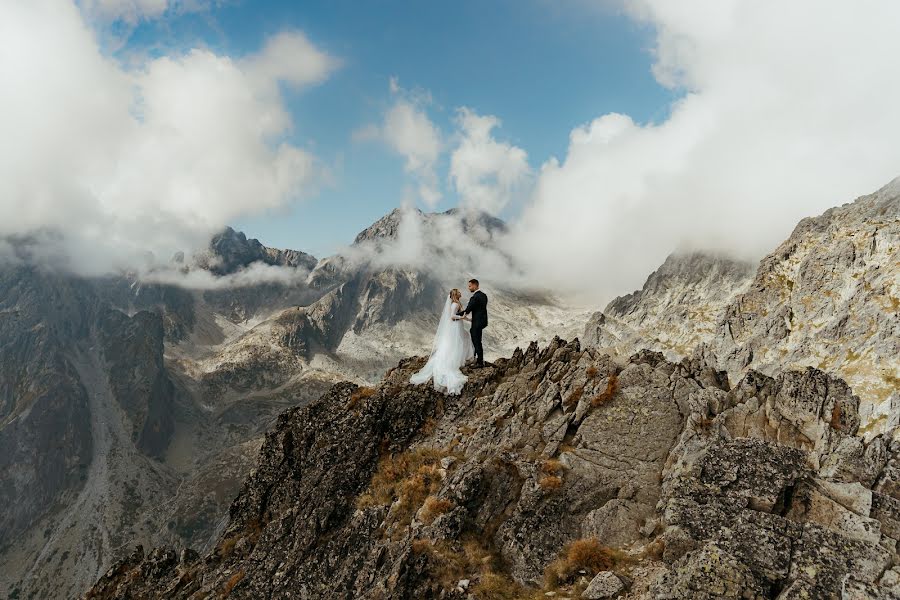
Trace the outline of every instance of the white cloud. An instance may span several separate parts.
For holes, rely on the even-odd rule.
[[[501,124],[499,118],[489,115],[481,116],[466,107],[458,110],[457,122],[461,135],[459,143],[451,155],[450,177],[460,197],[460,204],[463,208],[482,210],[491,214],[498,214],[511,200],[515,192],[519,191],[528,178],[530,171],[525,150],[494,139],[492,131]]]
[[[428,116],[425,109],[430,102],[430,97],[424,92],[415,90],[411,92],[402,89],[395,78],[391,78],[389,85],[394,101],[385,114],[383,124],[366,126],[353,134],[354,140],[361,141],[379,139],[395,152],[404,158],[404,169],[412,178],[415,184],[415,195],[424,202],[426,206],[433,207],[440,201],[441,197],[436,170],[436,163],[443,149],[443,143],[440,131]]]
[[[80,0],[79,4],[86,14],[95,19],[111,22],[118,21],[133,25],[142,20],[150,20],[159,18],[168,13],[176,13],[197,12],[207,9],[218,0]]]
[[[123,67],[101,54],[95,35],[74,4],[50,0],[0,4],[0,128],[6,142],[0,146],[0,236],[35,235],[56,247],[41,250],[83,273],[96,273],[150,266],[182,250],[191,251],[205,246],[211,234],[242,216],[277,207],[298,198],[314,184],[322,168],[311,153],[284,140],[293,123],[279,92],[279,83],[297,86],[319,82],[335,65],[335,61],[311,45],[300,33],[282,34],[270,40],[260,53],[237,60],[202,49],[151,59],[135,67]],[[45,236],[48,231],[65,234]]]
[[[757,258],[785,238],[798,220],[877,189],[900,172],[900,71],[895,67],[900,45],[895,29],[900,19],[900,4],[870,0],[855,2],[807,0],[786,3],[769,0],[640,0],[626,4],[632,16],[656,28],[655,75],[662,84],[686,91],[662,124],[637,124],[625,115],[606,114],[573,131],[564,161],[550,160],[541,169],[533,199],[517,227],[512,250],[532,268],[536,277],[556,287],[576,287],[586,281],[606,297],[635,288],[677,246],[722,249]]]
[[[152,270],[142,274],[139,281],[143,284],[160,284],[175,285],[185,288],[201,290],[216,290],[247,287],[263,284],[297,285],[304,282],[309,274],[307,270],[299,268],[268,265],[261,262],[254,262],[234,273],[223,275],[216,275],[207,270],[194,268],[183,270],[168,268]]]

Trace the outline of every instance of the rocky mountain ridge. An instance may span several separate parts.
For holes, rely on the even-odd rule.
[[[129,545],[189,544],[202,550],[211,542],[254,459],[263,435],[283,409],[307,402],[346,377],[360,383],[376,380],[401,357],[427,348],[447,286],[426,269],[359,262],[356,258],[375,244],[387,252],[396,241],[377,224],[363,232],[351,255],[318,261],[297,251],[271,249],[229,228],[212,240],[209,252],[182,270],[205,269],[222,276],[240,276],[260,264],[284,269],[284,279],[208,289],[192,289],[119,277],[85,279],[24,263],[0,267],[0,427],[0,497],[6,501],[0,509],[0,597],[69,598],[86,588]],[[527,335],[539,340],[543,329],[511,328],[531,299],[492,293],[497,309],[497,332],[508,336]],[[422,214],[426,229],[435,223],[455,236],[503,226],[487,217]],[[399,210],[380,222],[400,222]]]
[[[340,383],[311,405],[286,412],[266,438],[256,467],[231,507],[229,523],[208,555],[170,549],[138,550],[114,566],[86,596],[93,599],[135,597],[198,598],[535,598],[539,597],[626,598],[900,598],[900,441],[884,434],[867,441],[858,435],[858,399],[845,383],[811,367],[771,378],[753,370],[733,386],[725,373],[696,358],[673,363],[648,350],[620,362],[591,348],[556,340],[542,350],[535,344],[472,375],[460,397],[445,397],[424,386],[409,386],[408,377],[425,359],[404,360],[376,389]]]
[[[670,256],[639,291],[614,299],[604,311],[593,314],[583,334],[586,343],[624,354],[644,347],[664,352],[670,360],[698,353],[707,355],[736,379],[752,368],[773,375],[785,369],[814,366],[846,380],[863,400],[861,411],[866,433],[873,434],[895,426],[900,411],[900,240],[900,178],[868,196],[800,222],[788,239],[754,268],[745,262],[701,253]]]

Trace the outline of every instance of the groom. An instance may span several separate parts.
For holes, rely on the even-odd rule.
[[[482,342],[482,333],[488,324],[487,306],[488,298],[479,288],[479,283],[477,279],[471,279],[468,283],[468,288],[472,295],[465,310],[457,312],[459,316],[472,315],[470,332],[474,348],[474,352],[476,360],[475,368],[480,368],[484,367],[484,358]]]

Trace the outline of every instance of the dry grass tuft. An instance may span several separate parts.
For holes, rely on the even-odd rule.
[[[591,366],[586,369],[586,376],[591,379],[596,378],[599,372],[597,368],[593,366]]]
[[[554,589],[561,585],[572,581],[577,574],[582,570],[592,577],[601,571],[610,570],[619,565],[630,560],[621,552],[604,546],[595,538],[586,538],[574,541],[564,547],[560,557],[549,565],[545,571],[545,584],[547,588]]]
[[[244,570],[240,570],[232,575],[227,581],[222,591],[221,598],[225,598],[229,596],[232,591],[237,585],[245,576]]]
[[[558,489],[563,486],[563,481],[561,477],[554,475],[547,475],[540,478],[538,482],[539,486],[543,489],[548,490],[554,490]]]
[[[439,516],[448,512],[455,505],[452,501],[445,499],[440,499],[435,496],[428,496],[424,503],[422,514],[422,519],[426,524],[430,524]]]
[[[841,422],[842,414],[841,407],[839,403],[835,402],[832,410],[830,422],[831,427],[836,430],[841,430],[842,426]]]
[[[423,423],[420,430],[422,434],[426,436],[430,436],[436,431],[437,427],[437,421],[432,417],[428,417]]]
[[[658,561],[662,559],[665,549],[665,543],[662,539],[658,538],[645,546],[641,554],[641,558],[647,558]]]
[[[539,486],[546,490],[555,490],[562,487],[563,481],[562,476],[564,472],[564,467],[560,461],[555,459],[548,459],[541,462],[539,470],[543,475],[538,481]]]
[[[607,379],[607,384],[606,389],[592,398],[591,402],[592,406],[597,407],[613,399],[617,393],[619,388],[617,374],[611,373]]]
[[[360,401],[371,397],[378,393],[376,389],[369,387],[359,387],[351,394],[348,405],[348,408],[353,409],[358,405]]]
[[[445,589],[452,590],[460,579],[469,579],[474,582],[468,591],[479,600],[528,600],[543,596],[516,583],[501,567],[501,562],[497,555],[489,549],[486,541],[473,537],[466,537],[461,544],[444,541],[434,542],[416,539],[412,543],[413,550],[417,555],[426,554],[430,557],[429,566],[435,579],[443,584]]]
[[[219,548],[219,552],[222,557],[226,558],[231,555],[238,540],[239,542],[240,536],[231,536],[225,539],[224,539]]]
[[[416,450],[382,458],[366,492],[358,498],[357,506],[362,509],[375,506],[388,506],[398,501],[396,511],[392,513],[394,522],[410,523],[412,518],[428,497],[436,493],[440,487],[441,479],[440,461],[443,457],[448,456],[447,452],[429,448],[421,448]]]
[[[584,386],[579,386],[572,391],[569,396],[565,399],[563,403],[565,407],[572,407],[576,406],[582,397],[584,393]]]

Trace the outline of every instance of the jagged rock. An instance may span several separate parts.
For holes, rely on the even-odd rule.
[[[244,233],[236,231],[230,227],[226,229],[212,238],[209,249],[209,256],[202,257],[201,264],[216,274],[231,274],[256,262],[276,266],[283,266],[310,270],[314,268],[318,261],[315,257],[297,250],[283,250],[266,247],[256,239],[248,239]]]
[[[613,573],[609,571],[602,571],[595,576],[582,594],[581,597],[587,600],[599,600],[616,597],[626,588],[621,580]]]
[[[900,178],[871,195],[825,212],[822,216],[801,220],[789,238],[761,262],[749,289],[731,302],[718,326],[712,349],[729,373],[736,377],[751,368],[772,374],[781,369],[814,366],[845,380],[865,402],[866,433],[871,436],[888,430],[889,412],[878,407],[891,407],[900,397],[897,380],[900,369],[900,324],[896,316],[900,305],[900,261],[897,253],[900,246]]]
[[[189,579],[170,563],[125,562],[93,588],[96,599],[115,593],[183,598],[217,594],[227,587],[231,597],[454,598],[460,593],[478,599],[487,582],[526,594],[541,586],[546,568],[560,574],[563,596],[576,580],[608,570],[618,582],[628,564],[630,598],[764,598],[837,597],[843,588],[863,597],[888,597],[896,585],[898,511],[895,497],[871,489],[887,475],[898,448],[875,437],[879,450],[848,457],[839,450],[855,439],[857,401],[847,387],[817,371],[789,373],[774,379],[752,373],[731,389],[709,364],[694,359],[672,364],[656,353],[639,353],[618,364],[591,348],[556,340],[543,349],[533,345],[472,374],[460,397],[446,397],[406,382],[425,359],[401,361],[376,390],[362,394],[354,385],[340,384],[308,407],[286,412],[266,440],[256,469],[231,507],[230,521],[210,554],[188,567]],[[573,544],[577,541],[610,567],[581,565]],[[831,458],[838,455],[854,468],[831,469]],[[762,411],[773,416],[768,426],[752,417]],[[457,588],[464,578],[472,582],[463,592]]]
[[[649,348],[665,352],[668,357],[676,360],[691,354],[700,343],[713,341],[716,326],[726,307],[734,297],[746,289],[752,279],[754,265],[748,262],[702,252],[671,254],[660,267],[648,277],[642,289],[613,299],[603,311],[594,313],[585,328],[583,339],[585,344],[618,351],[627,354],[638,348]]]

